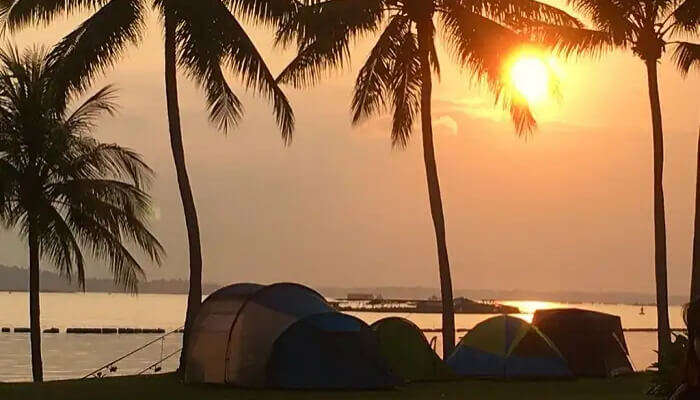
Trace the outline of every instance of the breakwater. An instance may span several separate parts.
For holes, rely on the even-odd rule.
[[[121,328],[105,327],[100,328],[88,327],[73,327],[65,329],[64,333],[69,334],[159,334],[163,334],[167,331],[163,328],[135,328],[125,327]],[[0,333],[30,333],[30,329],[26,327],[17,327],[13,328],[7,327],[1,327]],[[623,332],[631,332],[648,333],[657,332],[657,328],[623,328]],[[53,327],[41,331],[45,334],[57,334],[61,333],[61,329]],[[424,328],[420,331],[427,333],[439,333],[443,331],[439,328]],[[683,328],[676,328],[670,330],[675,333],[687,333],[687,329]],[[470,329],[464,328],[457,328],[456,333],[465,333],[470,331]],[[183,333],[185,329],[177,329],[175,333]]]
[[[623,332],[638,333],[651,333],[656,332],[659,330],[656,328],[622,328]],[[422,332],[427,333],[441,333],[443,329],[437,328],[428,328],[426,329],[421,329]],[[671,329],[671,332],[676,333],[687,333],[687,329],[683,328],[677,328],[675,329]],[[454,330],[458,333],[468,333],[471,329],[462,328],[458,328]]]
[[[121,327],[117,328],[113,327],[71,327],[64,330],[64,333],[69,334],[163,334],[167,332],[164,328],[149,328]],[[30,328],[24,327],[15,327],[13,328],[7,327],[0,328],[0,333],[30,333]],[[54,327],[41,330],[45,334],[57,334],[61,333],[61,329]],[[184,329],[179,329],[175,332],[184,333]]]

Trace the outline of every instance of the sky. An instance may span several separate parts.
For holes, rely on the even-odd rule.
[[[447,224],[447,238],[455,289],[504,289],[653,292],[652,153],[651,127],[644,65],[630,53],[614,52],[595,59],[559,60],[562,100],[547,100],[533,107],[540,127],[529,138],[518,137],[506,113],[493,106],[493,95],[470,82],[469,75],[458,69],[444,49],[440,50],[443,72],[434,89],[433,105],[436,152]],[[181,75],[180,97],[186,155],[201,227],[205,281],[215,283],[296,281],[315,286],[440,286],[418,126],[406,150],[391,149],[389,115],[352,127],[349,108],[353,81],[372,44],[370,37],[354,45],[351,65],[314,88],[302,90],[285,89],[295,109],[297,121],[292,146],[284,147],[267,101],[251,94],[243,95],[247,115],[238,128],[224,135],[208,123],[202,92]],[[113,82],[119,89],[120,114],[102,121],[96,137],[138,150],[158,175],[152,190],[155,206],[152,227],[168,253],[163,266],[146,266],[148,279],[187,278],[188,260],[185,229],[168,140],[164,98],[162,32],[154,17],[142,47],[129,49],[125,58],[94,87]],[[670,293],[686,293],[689,287],[697,141],[700,122],[700,76],[696,71],[683,80],[666,55],[659,70],[666,145],[666,189]],[[80,22],[80,15],[16,34],[13,40],[21,45],[38,44],[50,46]],[[293,57],[292,52],[273,48],[270,32],[248,25],[251,35],[275,74]],[[0,265],[26,265],[27,246],[11,231],[0,232]],[[109,276],[101,263],[92,263],[88,277]],[[241,95],[245,91],[232,76],[231,83]]]

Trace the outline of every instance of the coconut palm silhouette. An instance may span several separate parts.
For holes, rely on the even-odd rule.
[[[57,45],[50,55],[56,65],[56,73],[68,88],[82,89],[98,75],[117,62],[129,45],[137,45],[143,37],[148,6],[156,10],[164,27],[166,100],[171,147],[184,214],[188,240],[190,282],[183,342],[188,343],[190,325],[200,306],[202,295],[202,259],[198,218],[185,160],[178,97],[177,74],[178,66],[205,91],[211,122],[223,131],[227,131],[241,119],[243,112],[242,104],[225,79],[225,70],[238,76],[246,87],[263,95],[272,103],[275,116],[286,145],[291,140],[294,123],[294,116],[290,105],[249,36],[231,11],[232,2],[220,0],[70,0],[66,1],[0,0],[0,16],[11,31],[32,23],[52,21],[58,15],[88,10],[96,10],[91,16]],[[186,359],[181,357],[181,370]]]
[[[691,285],[691,301],[698,299],[700,299],[700,128],[698,134],[697,164],[696,179],[695,204],[695,215],[693,243],[692,270]]]
[[[582,29],[574,27],[560,27],[534,21],[529,29],[536,39],[557,47],[563,53],[599,53],[604,50],[614,48],[630,50],[645,63],[647,74],[653,133],[654,217],[655,267],[659,360],[661,366],[664,352],[671,342],[668,308],[667,260],[665,205],[663,185],[664,155],[664,141],[657,66],[668,47],[674,47],[673,60],[683,75],[700,65],[700,44],[673,39],[699,35],[700,29],[700,3],[696,0],[639,0],[635,1],[619,0],[568,0],[569,4],[592,21],[594,29]]]
[[[436,161],[431,114],[433,75],[439,76],[440,68],[436,46],[438,29],[460,66],[488,86],[501,104],[509,111],[518,133],[530,133],[536,124],[525,99],[511,88],[504,76],[505,61],[529,42],[516,31],[526,20],[581,28],[580,22],[561,10],[535,1],[519,0],[466,2],[459,0],[324,0],[301,4],[278,20],[277,45],[296,45],[300,54],[279,74],[278,81],[299,88],[314,84],[330,70],[343,67],[350,58],[350,47],[353,40],[377,33],[378,38],[357,78],[352,103],[353,120],[356,124],[389,108],[393,113],[391,136],[394,147],[406,147],[415,121],[420,115],[424,158],[430,206],[436,239],[443,312],[442,317],[444,354],[449,355],[455,346],[453,292],[446,237],[445,221]]]
[[[116,283],[129,291],[136,291],[138,282],[144,275],[141,265],[126,245],[130,243],[159,265],[163,252],[161,245],[147,227],[146,221],[151,213],[151,201],[145,190],[152,178],[152,172],[137,153],[114,144],[103,144],[90,137],[97,127],[97,120],[105,114],[113,114],[116,109],[114,88],[106,86],[71,111],[66,105],[70,100],[79,96],[82,91],[53,86],[53,76],[44,52],[34,49],[23,52],[11,47],[0,52],[0,222],[18,231],[29,244],[30,325],[31,352],[33,379],[38,382],[43,380],[39,298],[40,286],[39,277],[41,259],[47,260],[68,280],[77,275],[77,282],[85,289],[85,253],[96,259],[107,261]]]

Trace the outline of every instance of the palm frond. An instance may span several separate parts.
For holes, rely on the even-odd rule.
[[[232,127],[236,125],[242,117],[243,113],[243,105],[239,99],[230,87],[219,64],[213,64],[190,75],[195,76],[194,80],[199,82],[205,88],[210,119],[217,127],[220,131],[227,132]],[[292,128],[283,128],[290,130]]]
[[[78,282],[82,289],[85,290],[85,261],[79,245],[73,233],[66,223],[61,214],[50,204],[43,204],[40,216],[45,219],[40,225],[44,227],[39,238],[41,253],[44,256],[49,258],[60,274],[65,277],[71,282],[73,275],[73,269],[77,270]]]
[[[70,14],[87,10],[91,10],[100,7],[111,0],[4,0],[0,8],[0,13],[5,14],[4,21],[7,27],[11,30],[16,30],[31,24],[47,24],[60,14]]]
[[[495,94],[496,99],[505,109],[509,110],[518,133],[526,133],[532,131],[536,124],[528,108],[527,103],[517,101],[517,94],[511,93],[512,89],[505,79],[505,67],[509,58],[519,50],[529,44],[526,38],[508,28],[478,14],[473,13],[462,7],[452,6],[439,15],[444,37],[458,63],[471,73],[476,80],[485,82],[490,90]]]
[[[696,35],[700,30],[700,2],[696,0],[685,0],[673,11],[674,25],[674,30]]]
[[[67,222],[76,235],[79,241],[90,250],[93,257],[108,260],[110,270],[114,278],[114,283],[130,292],[136,292],[138,288],[138,283],[146,276],[140,264],[127,248],[122,244],[122,237],[116,232],[105,227],[104,220],[95,220],[89,215],[73,209],[67,216]]]
[[[456,61],[471,72],[479,79],[485,79],[492,84],[497,84],[501,79],[502,68],[506,60],[527,41],[511,30],[493,21],[460,7],[452,7],[439,15],[442,28],[442,35]]]
[[[16,106],[15,108],[21,106],[23,100],[27,100],[27,96],[34,88],[41,89],[37,86],[43,86],[45,82],[43,67],[43,52],[39,49],[34,49],[22,52],[18,47],[8,43],[0,52],[0,64],[5,73],[1,75],[2,81],[2,90],[5,95],[6,101],[12,101],[7,105],[10,107]]]
[[[356,80],[352,102],[353,124],[357,124],[366,118],[378,113],[385,107],[391,90],[392,74],[397,56],[400,50],[402,40],[410,30],[410,20],[404,16],[395,16],[391,20],[378,39],[363,67],[361,69]]]
[[[163,251],[157,240],[148,230],[143,221],[151,212],[152,206],[150,197],[143,191],[123,182],[106,179],[82,179],[63,183],[52,187],[57,198],[64,204],[72,208],[79,208],[97,220],[103,221],[106,227],[116,232],[127,233],[133,241],[143,248],[152,259],[159,260]]]
[[[396,147],[405,148],[410,137],[415,118],[420,112],[420,93],[422,84],[421,65],[418,48],[418,40],[414,32],[409,31],[405,33],[397,53],[392,72],[392,79],[390,93],[393,100],[392,144]]]
[[[132,150],[115,144],[98,143],[90,139],[84,139],[73,144],[73,151],[64,152],[61,159],[54,164],[54,175],[62,179],[95,179],[107,177],[126,181],[133,184],[137,189],[149,187],[153,179],[154,172],[144,161],[140,155]]]
[[[445,3],[453,3],[453,6],[461,7],[507,26],[517,28],[521,21],[536,21],[563,26],[583,28],[583,24],[576,18],[564,11],[548,4],[533,0],[439,0],[438,4]]]
[[[91,248],[92,256],[109,262],[116,282],[128,290],[134,290],[143,273],[139,263],[123,244],[127,240],[132,241],[154,262],[160,264],[164,251],[160,243],[142,222],[149,213],[151,208],[150,199],[145,193],[134,187],[119,181],[87,179],[70,181],[53,187],[54,192],[65,206],[66,219],[74,232],[85,247]]]
[[[180,49],[180,65],[187,69],[191,77],[201,84],[207,92],[211,117],[223,130],[237,122],[241,113],[241,105],[227,84],[222,71],[222,67],[229,70],[240,78],[245,87],[259,93],[272,103],[277,123],[286,142],[290,141],[294,125],[294,116],[290,103],[276,81],[256,47],[241,25],[220,0],[203,0],[197,4],[187,1],[179,0],[175,8],[172,3],[168,3],[168,7],[174,8],[176,16],[181,23],[178,28],[178,41]]]
[[[210,8],[197,4],[195,8],[185,2],[171,2],[162,4],[161,13],[173,11],[175,20],[179,22],[176,31],[179,54],[178,60],[179,64],[198,85],[205,90],[210,120],[219,129],[226,132],[241,120],[243,112],[243,106],[227,82],[222,69],[226,51],[223,36],[227,35],[222,30],[219,21],[223,16],[215,14]]]
[[[529,135],[536,129],[537,123],[533,114],[527,101],[512,91],[508,91],[507,93],[502,93],[499,100],[508,111],[515,127],[516,133],[519,135]]]
[[[260,22],[266,25],[272,25],[280,23],[284,18],[298,10],[304,4],[297,0],[224,0],[235,12],[250,21],[256,22]]]
[[[348,63],[350,58],[350,43],[347,37],[339,32],[336,37],[327,37],[323,39],[318,39],[300,50],[298,54],[282,71],[277,77],[277,81],[282,84],[286,84],[298,89],[304,88],[315,85],[322,79],[330,75],[332,71],[344,69]]]
[[[4,35],[7,30],[7,23],[8,15],[13,5],[16,0],[0,0],[0,36]]]
[[[358,38],[378,30],[384,15],[381,0],[331,0],[303,7],[288,19],[278,30],[276,36],[276,45],[286,46],[295,41],[299,50],[298,54],[280,74],[277,79],[280,83],[289,84],[296,88],[301,88],[313,85],[332,71],[344,68],[350,58],[350,46]]]
[[[598,56],[605,52],[610,50],[615,46],[612,37],[606,32],[583,28],[576,28],[561,26],[533,21],[523,25],[523,33],[527,35],[531,41],[548,48],[559,55],[565,57],[575,55]]]
[[[677,44],[674,52],[672,58],[677,67],[683,76],[687,75],[692,68],[700,69],[700,44],[685,42],[681,42]]]
[[[441,74],[441,70],[440,63],[436,47],[434,41],[432,46],[429,50],[430,53],[429,58],[433,71],[437,76],[439,79]]]
[[[110,1],[59,42],[50,53],[49,62],[58,97],[69,99],[74,95],[80,94],[87,90],[96,77],[103,73],[115,63],[123,54],[129,44],[137,43],[143,37],[145,12],[142,0],[110,0]]]
[[[347,36],[349,41],[377,30],[384,16],[384,0],[321,0],[319,1],[306,1],[303,6],[298,6],[280,22],[275,35],[275,44],[284,47],[296,42],[297,48],[301,49],[316,41],[328,36],[338,37]]]
[[[9,149],[3,146],[0,146],[0,222],[3,222],[9,225],[11,220],[14,221],[13,214],[14,216],[13,209],[19,194],[19,188],[22,177],[21,173],[17,170],[16,166],[5,159],[6,155],[2,155]]]
[[[637,21],[641,18],[643,13],[642,4],[645,2],[624,0],[567,0],[568,4],[572,6],[577,11],[590,18],[593,23],[595,30],[606,32],[611,38],[614,44],[621,47],[626,42],[630,41],[635,30]]]
[[[47,186],[47,188],[60,204],[72,205],[81,204],[87,208],[95,206],[87,203],[101,202],[119,208],[127,210],[133,215],[140,218],[149,215],[151,208],[151,199],[144,191],[128,183],[112,179],[77,179],[55,183]]]
[[[88,133],[96,127],[96,120],[105,113],[111,116],[115,115],[118,108],[116,101],[116,95],[117,91],[112,85],[108,85],[99,90],[71,113],[66,119],[66,124],[70,130],[77,132]]]

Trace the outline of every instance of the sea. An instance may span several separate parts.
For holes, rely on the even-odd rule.
[[[148,374],[175,370],[178,364],[177,352],[181,345],[182,335],[176,332],[161,339],[162,334],[67,334],[66,328],[160,328],[168,332],[175,331],[182,326],[186,303],[186,295],[150,294],[135,295],[100,293],[41,293],[41,329],[58,328],[59,334],[46,333],[42,335],[42,351],[45,380],[77,379],[88,375],[148,343],[153,342],[142,350],[114,364],[115,368],[104,370],[102,375]],[[523,300],[500,302],[518,307],[523,314],[514,315],[531,322],[535,309],[573,307],[620,315],[624,329],[647,329],[656,327],[656,307],[645,306],[643,312],[640,305],[582,303],[578,304]],[[0,382],[31,381],[30,345],[28,333],[0,333]],[[0,328],[28,327],[28,293],[0,292]],[[631,360],[636,370],[644,370],[652,364],[656,357],[656,332],[625,332],[625,338],[630,351]],[[423,329],[434,330],[441,327],[441,314],[383,313],[371,313],[361,312],[352,314],[370,324],[386,316],[400,316],[410,320]],[[456,329],[468,329],[494,315],[478,314],[457,314]],[[684,328],[681,306],[671,306],[670,310],[671,328]],[[427,339],[437,338],[436,351],[441,354],[441,333],[425,332]],[[465,333],[458,333],[458,339]],[[160,361],[173,353],[170,358]]]

